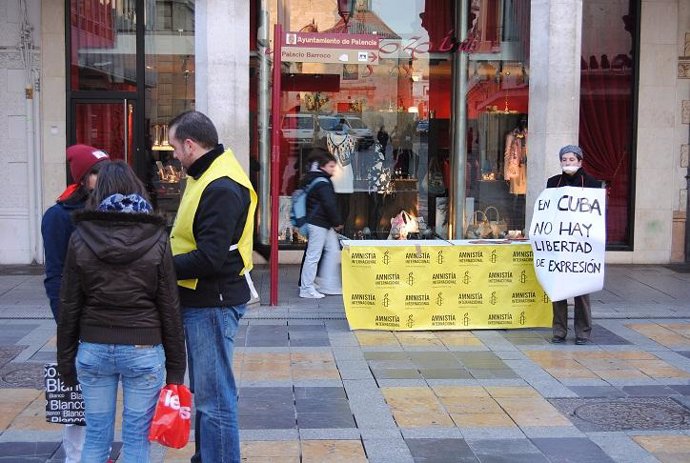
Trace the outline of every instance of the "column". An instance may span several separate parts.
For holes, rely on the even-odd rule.
[[[249,46],[250,3],[243,0],[198,0],[196,4],[195,16],[196,28],[195,48],[196,70],[196,109],[208,115],[217,127],[220,142],[232,149],[245,170],[249,171]]]
[[[531,0],[529,114],[528,159],[528,184],[526,212],[526,223],[528,228],[531,221],[533,206],[536,199],[545,186],[547,178],[560,172],[558,151],[565,144],[578,144],[580,89],[581,32],[582,20],[582,0]]]

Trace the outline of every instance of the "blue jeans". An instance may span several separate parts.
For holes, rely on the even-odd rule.
[[[186,336],[190,382],[190,387],[194,394],[195,416],[195,454],[190,461],[209,463],[240,463],[240,447],[237,402],[237,389],[232,369],[234,342],[240,319],[245,314],[246,304],[229,307],[194,308],[183,308],[182,313]]]
[[[125,463],[148,463],[150,446],[148,434],[159,394],[165,380],[165,356],[162,345],[142,347],[127,345],[102,344],[82,342],[79,346],[76,362],[77,373],[81,386],[85,406],[86,436],[82,454],[82,461],[86,463],[99,463],[107,461],[114,435],[114,430],[118,381],[122,379],[123,395],[123,412],[122,435],[123,440],[122,459]]]

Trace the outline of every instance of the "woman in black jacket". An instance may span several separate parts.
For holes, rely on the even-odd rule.
[[[301,187],[305,188],[311,184],[307,198],[307,208],[308,242],[300,278],[300,298],[322,298],[327,294],[341,294],[340,271],[340,249],[336,232],[342,228],[342,222],[337,205],[337,198],[330,178],[336,170],[336,160],[334,156],[324,149],[314,148],[310,154],[308,160],[310,168],[303,181]],[[318,268],[320,284],[318,291],[315,284]]]
[[[85,406],[86,436],[82,459],[88,462],[103,462],[107,460],[114,433],[116,400],[118,383],[122,381],[124,403],[122,432],[124,461],[149,462],[148,433],[159,393],[164,383],[179,384],[183,382],[186,365],[185,346],[175,274],[164,219],[154,215],[143,185],[125,162],[106,162],[100,170],[96,186],[85,210],[75,216],[76,228],[70,239],[61,292],[57,342],[58,368],[65,382],[70,385],[81,383]]]
[[[602,188],[602,182],[587,174],[582,167],[583,153],[580,147],[573,145],[567,145],[560,150],[559,155],[562,170],[561,174],[552,177],[547,180],[546,188],[555,188],[568,186],[586,188]],[[574,325],[577,345],[589,344],[592,327],[591,309],[589,293],[574,297]],[[553,301],[553,335],[551,342],[556,344],[565,342],[568,329],[567,322],[567,300]]]

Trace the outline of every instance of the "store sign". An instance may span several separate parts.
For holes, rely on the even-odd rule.
[[[606,190],[601,188],[562,187],[545,189],[535,203],[532,222],[529,229],[530,242],[534,253],[534,262],[536,274],[542,286],[551,299],[556,301],[603,290],[606,235],[606,225],[605,208]]]
[[[379,36],[375,35],[363,34],[328,34],[293,32],[286,32],[285,41],[281,49],[281,60],[287,61],[340,64],[378,65]]]
[[[502,329],[536,327],[550,327],[552,320],[551,302],[535,277],[530,246],[526,243],[484,245],[461,242],[425,241],[344,242],[342,254],[343,292],[346,315],[351,329],[422,330]]]

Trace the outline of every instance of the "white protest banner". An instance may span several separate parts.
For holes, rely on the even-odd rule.
[[[557,301],[601,290],[604,284],[604,269],[606,234],[605,205],[606,190],[601,188],[561,187],[545,189],[535,202],[533,216],[529,231],[529,235],[534,257],[535,272],[540,283],[552,301]]]

